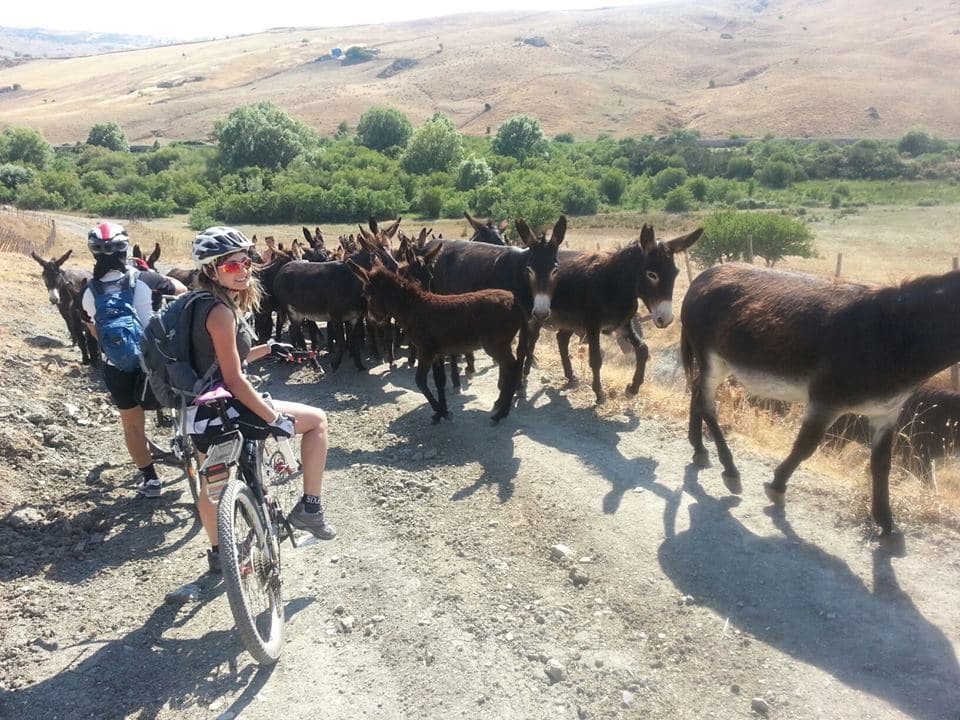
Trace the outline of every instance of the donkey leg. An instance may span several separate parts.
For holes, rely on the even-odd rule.
[[[524,338],[525,333],[521,332],[519,343],[526,344],[521,356],[521,349],[518,345],[518,357],[523,357],[521,370],[522,374],[521,382],[525,381],[529,374],[534,358],[534,351],[540,335],[541,327],[540,322],[531,322],[527,324],[526,341]]]
[[[470,375],[475,374],[475,356],[473,352],[469,352],[464,354],[466,365],[465,370],[465,374]]]
[[[351,353],[355,366],[358,371],[367,370],[362,359],[362,348],[363,340],[360,332],[362,325],[362,320],[348,321],[350,328],[349,342]]]
[[[787,458],[775,469],[773,481],[764,484],[765,491],[769,499],[774,503],[782,506],[785,501],[785,493],[787,481],[798,466],[816,450],[826,430],[836,418],[836,413],[814,405],[808,404],[798,435]]]
[[[459,393],[461,390],[461,383],[459,375],[458,357],[455,353],[448,356],[448,360],[450,365],[450,371],[451,383],[453,391]]]
[[[447,405],[445,394],[446,378],[443,359],[442,355],[436,358],[432,364],[433,376],[437,390],[438,402],[440,409],[440,415],[448,420],[453,419]]]
[[[894,532],[889,496],[889,475],[891,467],[891,462],[894,428],[892,424],[875,430],[872,446],[870,463],[872,480],[872,494],[871,513],[874,520],[881,529],[881,543],[892,548],[902,545],[902,536]]]
[[[556,336],[558,348],[565,377],[570,385],[576,381],[573,371],[569,355],[569,342],[572,335],[572,331],[563,330],[559,330]]]
[[[636,395],[639,390],[639,386],[644,382],[645,368],[650,355],[649,350],[641,335],[635,329],[631,318],[620,329],[621,336],[625,338],[634,349],[636,361],[634,374],[632,381],[626,388],[626,393],[630,395]]]
[[[699,377],[693,383],[691,391],[688,432],[688,439],[694,450],[692,462],[699,467],[704,468],[709,466],[709,454],[703,442],[702,426],[703,422],[703,391]]]
[[[599,334],[599,330],[593,329],[588,331],[589,356],[590,365],[593,377],[592,388],[595,394],[597,404],[603,404],[605,401],[605,393],[603,392],[600,377],[600,371],[602,364],[602,353],[600,347]]]
[[[491,415],[491,421],[495,424],[508,415],[511,409],[513,398],[522,379],[523,364],[513,356],[512,348],[508,345],[500,348],[484,347],[485,351],[494,359],[498,366],[498,381],[499,395],[493,407],[493,411]]]
[[[424,354],[419,353],[419,357],[416,371],[415,380],[417,386],[425,397],[433,410],[432,423],[437,424],[442,416],[441,409],[438,402],[429,389],[427,382],[428,371],[431,366],[426,363]]]
[[[328,323],[328,331],[330,336],[330,340],[333,344],[333,351],[331,357],[331,367],[334,371],[338,369],[343,358],[345,339],[345,330],[343,321],[331,319]]]

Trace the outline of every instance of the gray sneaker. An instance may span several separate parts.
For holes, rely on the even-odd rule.
[[[336,530],[332,525],[325,521],[323,509],[316,513],[309,513],[304,509],[304,504],[301,499],[293,509],[289,515],[288,520],[293,527],[307,531],[319,539],[328,540],[336,537]]]
[[[144,480],[141,484],[139,490],[139,494],[144,497],[150,499],[160,498],[162,494],[162,485],[160,479],[152,479],[150,480]]]

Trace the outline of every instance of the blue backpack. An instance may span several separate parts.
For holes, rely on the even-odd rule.
[[[109,362],[123,372],[133,372],[140,369],[141,343],[143,332],[134,305],[134,295],[139,272],[131,269],[120,280],[106,283],[95,279],[91,284],[96,306],[95,324],[101,349]]]

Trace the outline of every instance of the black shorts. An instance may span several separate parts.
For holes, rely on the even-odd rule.
[[[187,428],[193,442],[198,451],[205,454],[211,445],[215,444],[225,434],[215,406],[202,406],[195,409],[195,415],[191,414],[188,418]],[[268,423],[234,399],[230,401],[227,412],[229,418],[238,424],[240,431],[244,438],[251,440],[263,440],[270,436],[271,432]]]
[[[119,410],[128,410],[139,406],[138,395],[142,371],[125,372],[103,361],[101,365],[103,378],[114,403]]]

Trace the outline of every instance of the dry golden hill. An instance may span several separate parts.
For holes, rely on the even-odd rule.
[[[647,6],[568,12],[470,14],[413,22],[327,29],[285,28],[250,36],[61,60],[37,60],[0,70],[0,88],[20,85],[20,90],[0,93],[0,126],[27,125],[40,129],[54,144],[83,141],[93,123],[117,120],[134,143],[208,137],[214,122],[236,106],[268,99],[327,135],[343,120],[353,126],[368,107],[384,104],[402,109],[417,124],[439,110],[452,118],[465,133],[481,134],[521,111],[538,117],[549,136],[568,131],[581,138],[665,133],[673,128],[695,128],[705,137],[725,137],[731,134],[836,137],[897,137],[916,125],[950,139],[960,135],[960,17],[956,0],[938,0],[918,5],[892,0],[720,0],[711,3],[669,2]],[[350,66],[317,60],[334,48],[354,45],[379,49],[374,61]],[[399,58],[417,63],[385,79],[377,76]],[[542,47],[522,42],[542,37]]]

